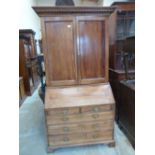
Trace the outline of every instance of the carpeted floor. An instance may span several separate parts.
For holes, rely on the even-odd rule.
[[[47,153],[46,150],[47,143],[46,142],[45,126],[44,113],[44,109],[43,111],[44,106],[38,94],[38,90],[36,90],[33,95],[27,98],[24,102],[20,108],[19,113],[19,155],[133,155],[136,153],[135,152],[128,140],[125,136],[120,130],[116,124],[115,127],[115,137],[116,145],[114,148],[110,148],[106,145],[97,145],[85,146],[77,147],[65,148],[59,149],[52,153]]]

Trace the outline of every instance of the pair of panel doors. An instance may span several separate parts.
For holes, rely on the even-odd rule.
[[[107,82],[108,80],[108,48],[109,44],[108,29],[108,21],[107,17],[95,16],[60,16],[58,17],[46,17],[42,18],[43,40],[43,48],[45,56],[46,80],[47,86],[70,85],[83,84],[89,84]]]

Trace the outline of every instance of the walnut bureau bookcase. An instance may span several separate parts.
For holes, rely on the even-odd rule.
[[[109,23],[108,21],[109,17],[113,12],[115,8],[113,7],[70,7],[68,6],[64,7],[32,7],[41,18],[43,49],[45,57],[46,85],[45,100],[45,114],[47,131],[48,147],[49,152],[61,147],[97,144],[101,143],[105,144],[114,145],[114,125],[115,103],[109,82],[108,72],[109,66],[109,35],[108,31]]]

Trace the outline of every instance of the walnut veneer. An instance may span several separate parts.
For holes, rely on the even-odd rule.
[[[114,128],[114,112],[115,106],[113,97],[110,86],[108,83],[108,63],[109,52],[108,19],[110,15],[115,9],[112,7],[33,7],[34,9],[41,18],[43,48],[45,59],[46,83],[45,112],[48,140],[48,150],[49,152],[56,148],[63,147],[83,145],[103,143],[106,144],[114,144],[113,130]]]

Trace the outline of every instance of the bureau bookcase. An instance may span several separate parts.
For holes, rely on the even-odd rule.
[[[45,57],[46,84],[45,105],[45,111],[48,140],[48,151],[51,151],[56,148],[70,146],[89,144],[105,143],[106,144],[114,144],[113,129],[115,104],[109,83],[108,70],[109,46],[108,19],[110,15],[114,11],[114,7],[33,7],[36,12],[41,18],[42,33],[43,49]]]

